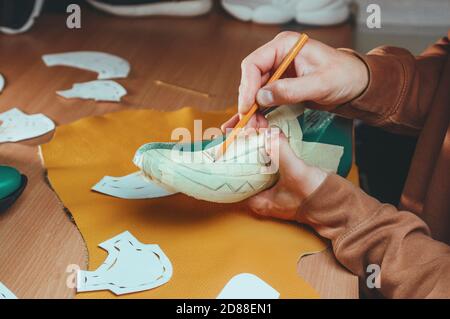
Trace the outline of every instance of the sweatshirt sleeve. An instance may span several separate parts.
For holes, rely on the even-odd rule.
[[[447,36],[430,47],[418,57],[414,57],[409,51],[400,48],[385,46],[374,49],[366,55],[361,55],[352,50],[346,49],[339,49],[356,55],[365,63],[369,72],[369,82],[365,91],[358,97],[349,103],[337,107],[333,112],[347,117],[360,119],[371,125],[380,127],[393,132],[412,135],[417,135],[420,131],[428,114],[443,71],[443,66],[447,59],[450,51],[450,44]]]
[[[367,267],[372,264],[378,265],[381,269],[380,276],[380,287],[371,290],[377,289],[377,293],[387,298],[450,298],[450,247],[440,242],[433,240],[429,235],[429,230],[425,223],[415,215],[406,211],[399,211],[393,206],[381,203],[368,195],[345,179],[334,174],[330,174],[319,188],[305,200],[300,209],[297,216],[298,221],[310,225],[322,236],[331,240],[334,252],[339,262],[352,272],[360,277],[360,283],[365,284],[367,276],[373,273],[367,271]]]

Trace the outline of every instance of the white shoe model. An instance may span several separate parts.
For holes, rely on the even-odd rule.
[[[186,17],[202,15],[208,13],[212,7],[212,0],[88,0],[86,1],[99,10],[115,15],[129,17],[158,16],[175,16]]]
[[[324,26],[333,25],[341,23],[347,20],[350,15],[349,0],[300,0],[297,5],[296,12],[296,21],[301,24]]]
[[[222,5],[226,11],[236,18],[243,21],[250,21],[262,24],[282,24],[287,23],[294,19],[299,23],[303,24],[323,26],[337,24],[346,21],[350,14],[349,5],[349,0],[221,0]]]
[[[222,0],[221,2],[224,9],[230,14],[236,18],[243,21],[250,21],[263,24],[283,24],[295,19],[296,7],[299,0]]]

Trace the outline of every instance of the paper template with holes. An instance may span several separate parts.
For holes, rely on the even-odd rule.
[[[17,299],[17,297],[4,285],[0,282],[0,299]]]
[[[44,62],[47,66],[68,66],[95,72],[98,73],[98,80],[121,78],[126,78],[130,70],[130,66],[128,62],[122,58],[108,53],[92,51],[78,51],[76,52],[71,52],[52,54],[47,54],[42,57]]]
[[[92,187],[92,190],[101,193],[115,197],[126,199],[142,199],[162,197],[172,195],[173,193],[157,185],[143,176],[142,172],[137,172],[121,177],[104,176],[97,184]]]
[[[63,97],[68,99],[73,98],[88,99],[92,99],[96,101],[101,101],[120,102],[121,98],[127,94],[126,89],[118,83],[114,81],[110,80],[98,80],[87,82],[74,84],[71,89],[58,91],[57,90],[57,94]]]
[[[147,290],[160,286],[168,282],[172,276],[172,264],[158,245],[154,244],[148,245],[140,243],[130,232],[126,231],[98,245],[108,252],[108,256],[102,265],[94,271],[79,271],[77,277],[77,291],[80,292],[104,290],[109,290],[118,295]]]
[[[55,125],[51,119],[42,114],[27,115],[16,108],[10,110],[0,114],[0,143],[9,142],[15,142],[41,136],[55,129]]]

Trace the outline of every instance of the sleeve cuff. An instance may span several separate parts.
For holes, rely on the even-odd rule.
[[[337,238],[354,227],[370,218],[373,213],[378,210],[381,204],[375,199],[366,194],[360,189],[345,179],[335,174],[329,174],[325,180],[316,191],[304,200],[297,214],[297,221],[307,224],[314,228],[321,236],[333,240]]]
[[[391,115],[396,113],[399,107],[405,98],[407,79],[409,78],[408,69],[404,64],[402,59],[396,54],[391,54],[382,48],[378,48],[367,55],[362,55],[350,49],[338,49],[356,56],[364,62],[369,72],[369,82],[367,87],[361,95],[348,103],[337,107],[335,111],[338,114],[347,117],[360,119],[371,125],[382,125]],[[389,48],[389,52],[397,48]]]

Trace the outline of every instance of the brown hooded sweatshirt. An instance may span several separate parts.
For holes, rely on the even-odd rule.
[[[315,192],[305,200],[297,215],[299,221],[310,225],[321,235],[331,240],[334,252],[338,260],[348,269],[359,276],[361,288],[375,296],[391,298],[450,298],[450,220],[450,51],[449,34],[417,57],[412,56],[407,50],[391,47],[376,48],[364,56],[358,55],[367,65],[369,72],[369,85],[361,96],[349,103],[337,108],[335,112],[346,117],[358,118],[371,125],[378,126],[393,132],[419,136],[399,207],[381,203],[339,176],[331,174]],[[379,280],[380,288],[369,289],[365,281],[374,271],[366,267],[372,264],[379,265],[381,270]]]

